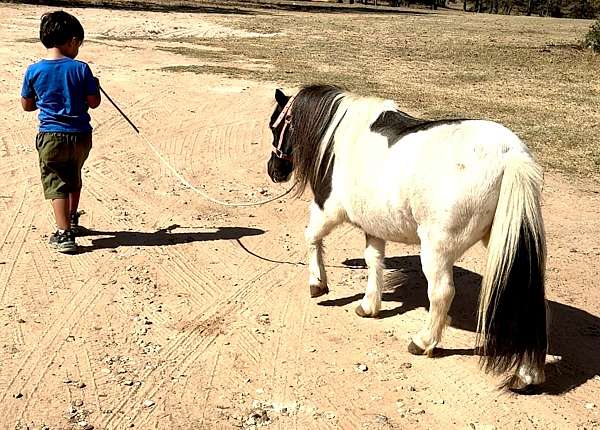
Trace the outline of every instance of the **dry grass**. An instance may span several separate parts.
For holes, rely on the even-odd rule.
[[[206,15],[207,19],[243,30],[277,35],[268,37],[205,39],[189,38],[161,42],[173,43],[167,50],[181,58],[181,66],[165,68],[172,72],[215,73],[276,82],[289,86],[318,82],[336,84],[357,93],[394,98],[406,112],[425,117],[467,117],[497,120],[515,130],[528,144],[545,167],[600,180],[600,57],[579,47],[591,21],[584,21],[446,13],[434,14],[325,14],[285,12],[263,13],[254,15]],[[208,50],[202,47],[220,48]]]

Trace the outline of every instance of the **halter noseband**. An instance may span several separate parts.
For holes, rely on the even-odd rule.
[[[284,107],[276,120],[271,127],[274,131],[282,121],[284,122],[283,127],[279,135],[278,145],[274,148],[273,152],[278,158],[286,160],[291,162],[293,159],[292,155],[286,154],[281,150],[283,143],[283,139],[287,128],[290,124],[292,120],[291,109],[295,96],[292,96],[288,101]]]

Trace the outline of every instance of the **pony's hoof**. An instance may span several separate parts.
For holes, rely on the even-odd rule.
[[[505,384],[506,388],[512,392],[516,394],[525,395],[531,395],[538,394],[542,391],[540,385],[534,384],[529,384],[518,377],[514,376],[508,380]]]
[[[414,355],[424,355],[426,351],[417,345],[412,341],[411,342],[408,347],[408,352]]]
[[[315,298],[329,293],[329,289],[328,289],[327,285],[326,285],[322,287],[318,285],[310,285],[310,294],[311,298]]]
[[[355,313],[359,316],[365,318],[376,318],[377,316],[377,314],[373,315],[366,313],[361,304],[359,304],[355,309]]]
[[[518,388],[509,388],[510,391],[514,393],[519,395],[523,395],[527,396],[534,395],[542,393],[542,389],[537,385],[525,385],[525,386]]]
[[[533,394],[537,394],[541,392],[541,385],[545,379],[543,367],[541,371],[527,366],[521,365],[515,374],[510,377],[505,381],[504,386],[514,393],[528,395]]]

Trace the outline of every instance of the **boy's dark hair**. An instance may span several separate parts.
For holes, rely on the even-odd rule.
[[[40,40],[46,48],[51,48],[62,45],[74,38],[83,41],[84,37],[84,30],[80,22],[72,15],[61,10],[43,14],[41,18],[40,31]]]

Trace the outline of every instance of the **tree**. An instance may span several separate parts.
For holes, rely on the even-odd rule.
[[[534,0],[528,0],[527,6],[527,10],[526,14],[527,16],[531,16],[534,6]]]
[[[591,49],[595,52],[600,52],[600,17],[591,27],[585,38],[584,42],[584,46]]]

